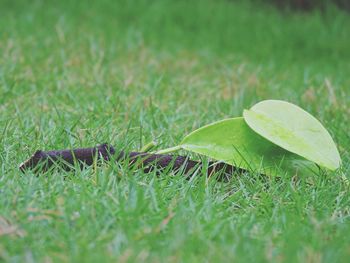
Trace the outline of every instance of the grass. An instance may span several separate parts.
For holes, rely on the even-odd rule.
[[[56,3],[49,1],[2,1],[0,6],[0,261],[9,262],[144,262],[267,262],[346,262],[350,255],[349,188],[340,177],[341,172],[349,178],[350,142],[349,130],[350,80],[350,16],[336,9],[321,13],[281,13],[271,7],[233,1],[94,1],[60,1]],[[30,156],[37,149],[57,149],[91,146],[108,141],[120,149],[137,150],[154,138],[159,144],[159,149],[176,145],[185,134],[203,125],[223,118],[241,115],[242,110],[261,100],[269,98],[288,100],[308,110],[328,128],[338,145],[343,161],[342,171],[304,178],[296,176],[262,180],[253,174],[234,177],[230,183],[220,183],[198,176],[189,181],[179,176],[145,174],[112,164],[76,172],[53,171],[39,177],[29,172],[24,175],[18,171],[18,164]]]

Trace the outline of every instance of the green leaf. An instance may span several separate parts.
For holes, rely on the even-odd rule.
[[[191,133],[185,137],[179,146],[183,149],[204,155],[217,160],[245,169],[261,172],[267,174],[279,173],[282,171],[295,171],[295,168],[311,167],[316,168],[313,164],[304,159],[277,146],[256,133],[246,124],[243,117],[228,119],[207,125]]]
[[[249,127],[268,140],[281,147],[331,170],[335,170],[340,166],[341,162],[340,156],[336,146],[328,132],[316,118],[296,105],[284,101],[274,100],[266,100],[255,105],[249,110],[244,111],[244,118]]]

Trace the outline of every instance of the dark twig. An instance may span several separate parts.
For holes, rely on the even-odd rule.
[[[116,153],[113,147],[106,144],[103,144],[93,148],[81,148],[70,150],[46,151],[46,152],[39,150],[34,153],[31,157],[20,165],[20,170],[24,171],[28,169],[34,169],[38,167],[42,170],[46,170],[53,166],[56,163],[61,165],[65,170],[70,170],[76,161],[78,161],[82,169],[84,165],[91,166],[94,162],[94,158],[108,160]]]
[[[62,167],[66,170],[70,170],[74,165],[77,162],[82,170],[84,166],[91,166],[94,162],[94,160],[114,160],[118,162],[126,162],[126,160],[131,167],[135,167],[143,169],[147,173],[155,170],[158,172],[166,170],[171,171],[175,173],[180,172],[189,177],[196,171],[204,166],[202,162],[191,160],[183,156],[179,156],[163,154],[157,154],[138,152],[134,152],[126,153],[122,151],[117,156],[115,153],[115,149],[111,146],[107,144],[103,144],[93,148],[84,148],[69,150],[49,151],[45,152],[40,150],[35,152],[34,155],[20,165],[20,170],[24,172],[26,170],[40,168],[40,170],[44,171],[56,164]],[[207,169],[207,176],[210,176],[214,174],[218,175],[218,179],[222,179],[233,174],[235,172],[242,172],[243,170],[224,163],[209,162]]]

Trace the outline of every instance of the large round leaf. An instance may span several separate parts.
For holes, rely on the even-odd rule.
[[[266,100],[255,105],[249,110],[245,110],[243,115],[246,122],[250,128],[260,135],[279,146],[289,151],[299,155],[324,167],[334,170],[340,166],[341,162],[340,156],[336,146],[328,132],[316,118],[296,105],[284,101],[274,100]]]
[[[245,169],[261,172],[267,174],[272,174],[279,173],[281,168],[284,171],[291,171],[295,172],[295,168],[313,167],[314,164],[298,156],[283,149],[267,140],[253,131],[246,123],[242,117],[236,118],[228,119],[207,125],[191,133],[185,137],[179,146],[186,150],[205,155],[211,158]]]

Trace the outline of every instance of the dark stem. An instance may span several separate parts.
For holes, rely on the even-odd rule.
[[[101,160],[110,161],[114,160],[121,163],[128,162],[130,167],[136,167],[142,169],[147,173],[155,170],[158,173],[167,169],[172,172],[176,173],[180,172],[189,178],[197,171],[202,170],[204,165],[202,162],[191,160],[188,157],[163,154],[157,154],[138,152],[134,152],[126,153],[122,151],[117,156],[114,148],[106,143],[92,148],[82,148],[70,150],[46,151],[37,151],[27,160],[20,165],[20,170],[24,172],[25,170],[32,169],[39,171],[45,171],[56,164],[66,170],[71,170],[74,166],[75,163],[79,163],[79,167],[82,169],[87,166],[91,166],[95,160]],[[208,177],[214,174],[218,176],[218,179],[223,179],[229,177],[235,172],[243,172],[243,170],[239,168],[220,162],[209,162],[206,171]]]

